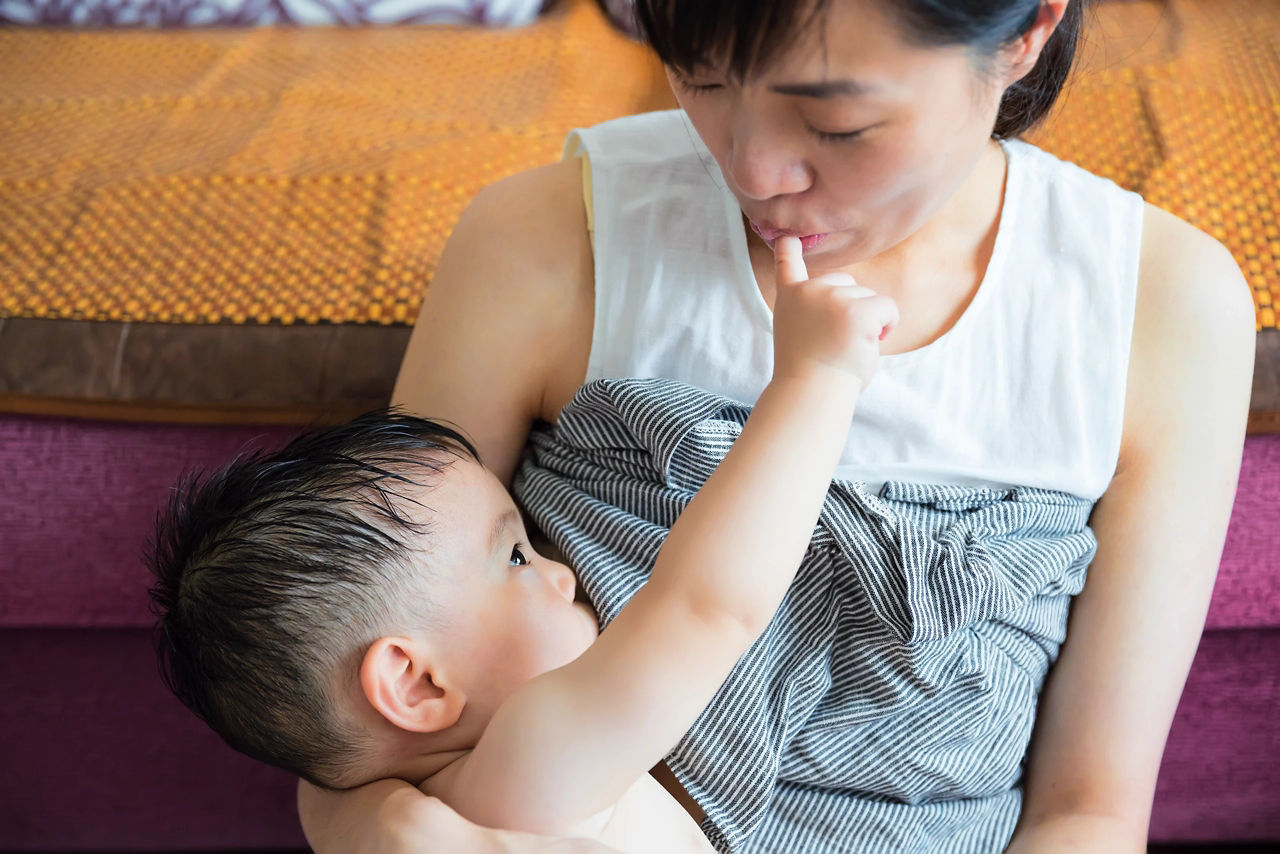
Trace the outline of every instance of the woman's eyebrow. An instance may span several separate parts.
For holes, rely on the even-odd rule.
[[[770,91],[780,94],[825,99],[840,96],[848,96],[864,94],[880,88],[875,85],[851,79],[839,79],[808,83],[784,83],[774,84],[769,87]]]

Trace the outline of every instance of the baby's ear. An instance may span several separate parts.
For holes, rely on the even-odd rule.
[[[389,722],[406,731],[422,733],[439,732],[456,724],[466,704],[466,698],[458,688],[439,678],[430,647],[425,641],[406,637],[383,637],[372,643],[364,655],[359,674],[361,687],[367,700]]]

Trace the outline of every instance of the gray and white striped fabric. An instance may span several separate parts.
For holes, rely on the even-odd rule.
[[[703,829],[719,850],[760,852],[999,851],[1007,844],[1019,816],[1021,767],[1034,721],[1038,693],[1064,639],[1070,598],[1081,590],[1097,543],[1087,525],[1093,502],[1040,488],[1007,490],[891,482],[871,496],[857,482],[835,481],[796,579],[774,619],[667,760],[675,773],[708,814]],[[585,386],[562,412],[557,427],[536,430],[515,486],[517,498],[576,569],[605,627],[647,578],[669,527],[731,446],[750,410],[716,395],[666,380],[601,380]]]

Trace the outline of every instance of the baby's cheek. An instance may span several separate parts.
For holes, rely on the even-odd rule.
[[[548,648],[548,630],[544,619],[539,619],[537,612],[526,611],[512,616],[506,628],[509,634],[508,655],[505,664],[517,678],[524,680],[531,679],[556,667],[554,651]]]
[[[509,607],[493,609],[478,625],[480,636],[475,639],[474,648],[479,659],[477,663],[495,684],[516,686],[530,678],[531,659],[536,655],[536,645],[530,642],[528,623],[518,603],[508,603]]]

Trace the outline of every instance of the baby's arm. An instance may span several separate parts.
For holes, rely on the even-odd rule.
[[[845,441],[856,398],[874,368],[881,331],[897,321],[893,302],[830,276],[808,281],[796,239],[779,246],[774,375],[728,455],[678,519],[659,554],[651,578],[591,647],[573,663],[531,681],[499,708],[476,748],[445,779],[444,799],[467,818],[491,826],[555,833],[611,804],[674,745],[712,697],[745,650],[767,626],[801,562]]]

